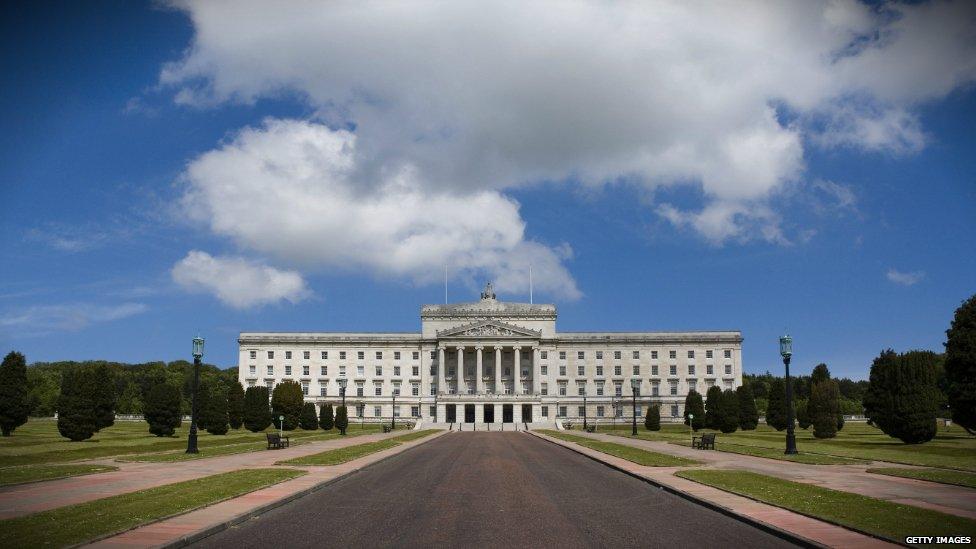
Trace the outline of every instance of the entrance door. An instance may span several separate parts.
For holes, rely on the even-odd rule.
[[[452,404],[448,404],[445,408],[446,408],[446,423],[454,423],[457,421],[456,416],[456,405]]]
[[[465,404],[464,407],[464,419],[465,423],[475,423],[475,404]]]
[[[532,404],[522,404],[522,421],[525,423],[530,423],[533,421],[532,416]]]
[[[485,404],[484,407],[484,423],[494,423],[495,419],[494,418],[494,404]]]
[[[504,404],[503,407],[503,420],[502,418],[503,423],[513,423],[513,404]]]

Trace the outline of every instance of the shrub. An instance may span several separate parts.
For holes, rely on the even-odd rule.
[[[91,367],[73,367],[65,370],[63,374],[61,390],[58,403],[58,430],[61,435],[73,441],[79,441],[91,438],[97,430],[95,417],[96,413],[94,377]]]
[[[267,387],[261,386],[253,386],[246,389],[244,403],[244,424],[245,428],[253,432],[259,432],[264,430],[272,424],[271,413],[269,406],[269,397]]]
[[[115,374],[107,364],[99,364],[93,368],[94,384],[95,421],[96,431],[113,425],[115,417],[116,395],[116,383]]]
[[[228,403],[226,393],[223,387],[220,383],[213,382],[208,384],[208,389],[204,401],[206,406],[199,415],[203,420],[208,433],[215,435],[225,435],[228,431]]]
[[[228,422],[231,428],[235,429],[240,429],[243,423],[244,407],[244,399],[245,395],[244,388],[238,380],[230,383],[227,393],[227,402]]]
[[[318,430],[318,423],[315,405],[312,403],[305,403],[303,406],[299,422],[301,429],[306,430]]]
[[[722,392],[720,387],[714,385],[706,391],[705,410],[705,418],[704,425],[706,428],[718,430],[720,428],[719,411]]]
[[[210,395],[213,391],[213,381],[207,378],[203,378],[199,382],[196,393],[196,403],[197,411],[196,424],[198,429],[206,430],[208,425],[207,422],[209,418],[208,411],[210,405],[209,401]],[[192,388],[191,391],[191,406],[190,413],[192,416]]]
[[[796,399],[794,404],[796,423],[800,428],[805,430],[810,427],[811,423],[807,399]]]
[[[11,351],[3,360],[0,370],[0,429],[2,436],[7,437],[19,426],[27,422],[29,411],[26,359],[22,353]]]
[[[956,310],[950,327],[946,332],[947,337],[944,366],[948,397],[952,420],[964,428],[971,434],[976,434],[976,294],[967,300]]]
[[[785,384],[782,378],[774,378],[770,384],[769,394],[766,413],[766,423],[778,431],[786,430],[787,424],[787,413],[785,397]]]
[[[730,388],[720,393],[718,412],[716,420],[720,431],[724,433],[733,433],[738,429],[739,421],[739,406],[736,392]]]
[[[271,402],[272,410],[272,420],[276,428],[287,431],[291,431],[298,427],[304,401],[304,397],[301,388],[300,384],[294,381],[285,381],[278,384],[274,389]],[[283,425],[279,424],[279,417],[284,416]]]
[[[341,405],[337,407],[335,419],[335,427],[339,430],[342,435],[346,435],[346,430],[348,426],[348,420],[347,411],[346,407]]]
[[[693,390],[688,393],[685,401],[684,416],[684,421],[685,425],[689,425],[694,431],[697,431],[705,426],[705,412],[703,400],[700,394]],[[692,423],[689,423],[689,414],[693,415]]]
[[[814,384],[811,389],[811,396],[808,402],[808,414],[814,429],[813,433],[816,438],[822,439],[835,437],[837,432],[837,419],[839,415],[839,388],[836,382],[828,378]]]
[[[880,354],[872,364],[867,392],[864,398],[865,412],[873,424],[889,435],[909,444],[915,444],[925,442],[933,438],[936,432],[936,418],[938,411],[939,392],[936,383],[938,356],[929,351],[913,351],[900,355],[889,349]]]
[[[331,403],[326,403],[321,406],[319,414],[319,425],[322,429],[327,431],[332,429],[335,425],[335,419],[333,413],[333,408]]]
[[[651,431],[658,431],[661,429],[660,420],[660,405],[655,404],[648,406],[644,423],[645,429]]]
[[[151,388],[144,404],[144,417],[148,424],[150,433],[159,436],[172,436],[180,426],[182,421],[181,406],[182,396],[179,388],[174,385],[166,383],[159,383]]]
[[[759,416],[755,400],[752,393],[751,387],[746,383],[736,389],[738,400],[738,417],[739,427],[743,430],[756,430]]]

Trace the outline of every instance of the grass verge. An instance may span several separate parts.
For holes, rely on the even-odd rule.
[[[945,484],[956,485],[965,487],[976,488],[976,474],[958,471],[935,469],[903,468],[898,468],[887,467],[883,468],[869,468],[866,472],[921,480]]]
[[[118,470],[117,467],[105,465],[79,464],[71,465],[50,465],[9,467],[0,469],[0,486],[2,486],[77,476]]]
[[[153,453],[122,457],[116,461],[165,462],[171,462],[192,460],[257,451],[267,450],[267,441],[263,441],[224,445],[208,448],[197,454],[187,454],[183,451],[160,453]],[[291,445],[299,445],[311,442],[315,442],[339,438],[342,436],[336,432],[309,436],[291,437],[290,441]],[[346,438],[354,437],[369,432],[367,431],[348,432]]]
[[[407,442],[428,436],[438,430],[423,430],[383,440],[334,449],[319,453],[279,462],[276,464],[283,465],[304,465],[327,466],[341,464],[371,454],[398,446]]]
[[[675,472],[677,476],[816,518],[886,538],[902,544],[907,536],[976,536],[976,521],[923,508],[895,503],[854,493],[844,492],[745,471],[699,469]]]
[[[818,465],[836,465],[863,464],[868,462],[862,460],[821,454],[802,453],[786,455],[781,448],[769,448],[723,443],[716,443],[715,450],[719,451],[799,463]],[[670,443],[690,447],[690,443],[686,441],[679,442],[674,441]]]
[[[654,452],[617,443],[600,441],[591,438],[549,430],[540,430],[541,433],[563,440],[576,443],[582,446],[646,466],[687,466],[700,464],[700,462],[676,456]]]
[[[7,520],[0,521],[0,547],[60,547],[78,544],[171,516],[180,514],[305,474],[306,472],[292,469],[250,469],[224,473],[68,506]]]
[[[570,442],[581,443],[591,442],[593,439],[583,436],[570,434],[562,431],[550,430],[538,430],[538,432],[548,436]]]

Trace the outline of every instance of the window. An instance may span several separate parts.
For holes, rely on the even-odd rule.
[[[290,351],[285,351],[285,358],[286,360],[290,360],[292,357],[292,352]]]
[[[364,370],[365,370],[364,366],[360,365],[358,366],[357,367],[357,376],[361,377],[365,376]]]
[[[342,360],[346,360],[346,352],[344,351],[340,351],[339,354],[339,359]]]
[[[310,374],[310,367],[307,365],[303,365],[303,376],[309,376]]]
[[[546,383],[542,383],[541,386],[541,395],[545,396],[548,395],[548,384]]]
[[[671,359],[675,359],[676,357],[676,351],[672,350],[670,351],[669,352],[669,356]]]
[[[382,386],[380,385],[376,385],[374,388],[374,392],[375,396],[382,396]]]
[[[383,358],[383,354],[382,351],[379,351],[375,352],[375,357],[377,360],[381,360]]]
[[[401,360],[401,354],[399,351],[395,351],[394,354],[394,360],[397,361]]]
[[[286,365],[285,368],[285,376],[291,376],[292,374],[292,368],[290,365]]]
[[[356,396],[360,397],[364,396],[364,389],[363,385],[359,384],[361,385],[357,385],[356,392]]]
[[[653,359],[657,359],[658,357],[658,352],[656,351],[651,351],[651,358]]]
[[[250,359],[256,359],[257,353],[258,352],[253,350],[249,352],[249,355]]]
[[[564,365],[560,365],[559,368],[559,375],[562,376],[566,376],[566,366]]]
[[[248,387],[252,387],[256,386],[256,381],[254,380],[248,380]]]
[[[583,365],[579,365],[577,368],[577,375],[580,376],[584,376],[585,374],[585,368]]]
[[[540,368],[540,372],[542,376],[547,376],[548,374],[548,369],[547,365],[541,365]]]
[[[393,385],[393,394],[397,396],[401,396],[401,392],[400,383],[399,385],[398,383]]]
[[[615,383],[614,389],[615,393],[615,396],[622,396],[622,384],[620,383]]]
[[[541,409],[541,413],[542,417],[547,418],[549,417],[549,407],[547,406],[542,406]]]
[[[558,408],[558,412],[557,412],[559,417],[566,417],[567,413],[567,407],[565,406],[561,406]]]
[[[401,367],[399,366],[394,366],[394,374],[392,374],[396,377],[399,377],[401,374]]]
[[[374,414],[373,412],[374,417],[381,417],[381,407],[379,406],[374,406]]]
[[[732,373],[732,365],[730,364],[726,364],[725,367],[725,374],[727,375],[731,375]]]
[[[669,375],[673,375],[671,376],[677,375],[677,366],[672,364],[672,365],[669,366]]]
[[[585,385],[582,385],[582,384],[577,387],[578,395],[579,396],[584,396],[585,392]]]
[[[540,359],[545,360],[548,358],[548,352],[546,351],[541,351],[540,354]]]
[[[434,376],[437,375],[437,369],[435,366],[431,365],[430,368],[430,376]]]
[[[455,367],[452,366],[448,368],[447,373],[450,376],[454,376],[455,374]]]
[[[359,404],[361,405],[356,406],[356,411],[357,417],[361,418],[364,417],[365,413],[365,405],[363,404]]]
[[[583,351],[578,351],[577,354],[577,359],[579,360],[583,360],[585,357],[585,352]]]
[[[689,393],[691,391],[696,391],[697,393],[697,379],[693,378],[689,378],[687,381],[689,389]]]
[[[357,354],[357,359],[360,360],[364,360],[365,353],[363,352],[365,351],[358,351]]]
[[[310,351],[303,351],[303,359],[305,360],[309,360],[310,358]]]
[[[695,375],[695,365],[691,364],[692,365],[688,365],[688,375]]]
[[[302,392],[304,396],[308,396],[309,392],[309,383],[307,382],[302,382],[301,384],[302,388]]]
[[[633,365],[633,375],[640,375],[640,367],[638,364],[634,364],[636,365]]]
[[[326,366],[321,366],[320,369],[320,374],[321,376],[325,376],[328,375],[328,367]]]
[[[714,375],[713,373],[714,367],[713,369],[713,365],[709,364],[707,365],[706,366],[706,374],[709,375]]]
[[[658,383],[654,383],[653,385],[652,383],[652,396],[659,396],[659,385]]]
[[[393,413],[394,417],[400,417],[401,413],[400,412],[401,406],[398,405],[393,407]]]
[[[633,350],[632,357],[634,359],[639,359],[640,357],[640,351],[636,350],[634,352]],[[656,358],[656,357],[657,356],[653,357]]]
[[[639,418],[642,414],[642,407],[641,405],[637,405],[635,408],[635,413]]]
[[[268,365],[267,368],[267,375],[270,376],[274,375],[273,368],[273,366],[272,365]]]
[[[270,359],[274,359],[274,351],[267,351],[267,358]]]
[[[603,352],[601,351],[596,351],[596,359],[599,360],[603,360]]]
[[[657,366],[656,364],[651,366],[651,374],[652,376],[656,376],[659,375],[658,364]]]
[[[585,416],[585,407],[583,406],[579,406],[578,409],[578,417],[582,417]]]
[[[437,351],[430,351],[430,359],[432,360],[436,360],[437,358]]]
[[[346,366],[342,365],[340,366],[339,367],[339,376],[341,377],[345,377],[346,375]]]
[[[709,359],[713,358],[713,351],[711,350],[706,350],[706,358]]]
[[[596,368],[596,375],[599,376],[603,376],[604,374],[604,370],[603,365],[597,365]]]
[[[415,365],[413,366],[412,367],[412,376],[415,377],[419,377],[420,366]]]
[[[430,406],[429,409],[429,417],[434,418],[436,418],[437,413],[436,406]]]
[[[559,383],[559,396],[566,396],[567,392],[566,391],[566,385],[565,383],[561,383],[560,385]]]
[[[322,351],[321,354],[321,359],[324,360],[328,359],[328,351]]]
[[[614,351],[614,357],[612,357],[616,360],[620,360],[622,355],[621,351]]]
[[[614,366],[614,376],[618,376],[622,375],[622,366],[618,364]]]
[[[566,352],[564,351],[560,351],[559,354],[559,359],[561,360],[565,360],[566,358]]]
[[[269,392],[271,392],[273,389],[274,385],[273,381],[269,381],[271,380],[265,382],[267,383],[265,384]]]
[[[671,417],[678,417],[679,415],[679,409],[678,405],[672,405],[671,408]]]
[[[420,415],[420,407],[418,406],[411,406],[411,416],[414,417],[419,417]]]
[[[604,415],[605,411],[604,406],[597,406],[596,409],[596,413],[597,417],[601,418],[605,416]]]
[[[252,365],[249,368],[249,373],[252,375],[256,375],[256,366]]]
[[[619,418],[623,417],[623,408],[625,408],[621,405],[618,405],[615,412],[615,416]]]
[[[678,393],[678,385],[677,381],[674,381],[670,382],[670,395],[675,397]]]
[[[320,392],[319,396],[323,397],[327,396],[327,387],[326,383],[322,382],[324,383],[320,383]]]
[[[604,386],[602,383],[598,383],[596,387],[596,392],[597,396],[604,396]]]
[[[731,350],[727,350],[724,350],[724,358],[728,358],[727,359],[731,358]]]
[[[420,356],[420,355],[419,351],[415,351],[413,352],[412,353],[412,360],[419,360]]]
[[[690,359],[694,359],[695,357],[695,352],[694,350],[691,350],[687,351],[687,357]]]

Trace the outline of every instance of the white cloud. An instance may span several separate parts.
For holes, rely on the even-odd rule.
[[[277,303],[283,300],[296,303],[308,297],[310,293],[301,275],[297,272],[281,270],[252,261],[235,257],[215,257],[205,252],[193,250],[173,266],[171,273],[174,281],[188,291],[204,292],[213,294],[223,303],[233,308],[242,309]]]
[[[828,180],[818,179],[812,182],[811,186],[815,192],[813,204],[816,209],[822,211],[829,210],[857,212],[857,198],[855,194],[848,186]]]
[[[414,192],[489,192],[543,180],[578,180],[590,185],[623,178],[649,186],[691,184],[701,188],[703,199],[698,213],[659,208],[666,218],[687,224],[713,241],[759,237],[784,242],[770,200],[786,184],[803,176],[805,144],[910,154],[926,144],[915,110],[920,103],[942,97],[976,79],[976,4],[969,2],[889,3],[874,7],[851,0],[716,3],[681,1],[644,2],[550,1],[359,3],[200,1],[174,2],[191,17],[196,35],[184,58],[165,67],[159,81],[176,90],[176,101],[199,105],[244,102],[295,93],[316,110],[316,116],[334,127],[355,128],[355,155],[349,157],[348,178],[358,189],[382,187],[409,167]]]
[[[38,305],[15,310],[9,310],[0,317],[0,328],[17,331],[18,335],[41,335],[53,332],[66,331],[77,331],[96,323],[108,322],[125,318],[148,311],[148,306],[141,303],[124,303],[116,305],[98,305],[87,303],[72,303],[60,305]]]
[[[923,271],[906,272],[902,272],[892,268],[887,271],[886,277],[889,281],[900,285],[909,286],[913,285],[919,282],[924,278],[925,274]]]

